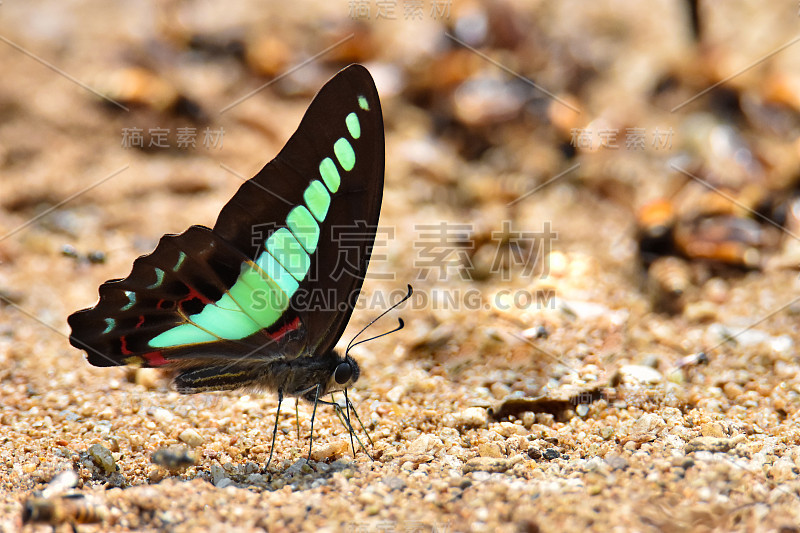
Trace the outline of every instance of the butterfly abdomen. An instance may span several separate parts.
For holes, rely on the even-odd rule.
[[[205,366],[182,370],[174,379],[177,389],[182,393],[187,394],[217,390],[231,390],[245,388],[261,390],[282,391],[285,396],[305,396],[319,385],[319,395],[329,392],[329,382],[337,366],[344,360],[336,352],[332,351],[324,355],[315,357],[303,356],[292,359],[266,360],[257,364],[233,364]],[[313,403],[313,392],[310,399]]]

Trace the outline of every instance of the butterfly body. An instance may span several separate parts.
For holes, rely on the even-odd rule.
[[[349,388],[360,376],[358,364],[348,355],[339,355],[334,349],[349,320],[366,274],[380,211],[384,174],[384,134],[380,102],[373,80],[364,66],[352,65],[335,75],[317,94],[296,130],[279,154],[251,179],[244,182],[222,210],[213,228],[195,225],[180,234],[163,236],[154,252],[136,259],[127,278],[110,280],[100,286],[98,304],[70,315],[70,344],[87,352],[89,363],[96,366],[128,365],[176,370],[175,385],[183,393],[244,388],[271,390],[283,395],[301,397],[316,404],[322,394]]]
[[[348,388],[354,384],[360,375],[360,370],[356,361],[350,356],[343,357],[333,350],[325,354],[295,359],[283,358],[263,361],[250,366],[236,365],[201,367],[183,370],[174,381],[179,391],[186,393],[245,388],[260,390],[265,389],[293,397],[301,397],[312,403],[318,397]]]

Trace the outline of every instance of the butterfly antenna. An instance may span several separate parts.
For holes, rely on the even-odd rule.
[[[399,306],[410,298],[413,293],[413,288],[409,283],[407,294],[400,300],[371,321],[364,327],[352,338],[345,351],[345,355],[355,346],[364,342],[367,342],[400,330],[404,328],[404,323],[402,319],[398,319],[399,323],[398,327],[388,332],[357,342],[354,341],[371,326],[385,315]]]
[[[398,318],[398,323],[399,323],[397,327],[391,330],[369,338],[361,340],[355,343],[348,347],[346,353],[351,349],[356,346],[379,338],[393,333],[398,331],[404,328],[404,322],[402,318]]]

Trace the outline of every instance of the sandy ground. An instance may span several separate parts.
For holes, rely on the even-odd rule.
[[[65,512],[76,503],[102,522],[79,525],[80,531],[728,531],[797,531],[800,526],[797,325],[800,309],[797,186],[800,164],[800,52],[797,7],[794,3],[656,1],[640,6],[619,2],[454,2],[390,3],[304,1],[269,8],[245,0],[223,8],[204,2],[2,2],[0,13],[0,333],[0,532],[20,531],[23,504],[65,470],[75,470],[77,500],[44,493]],[[298,434],[291,400],[281,409],[273,464],[264,475],[278,400],[271,394],[213,393],[182,397],[158,372],[92,367],[68,343],[67,315],[94,302],[101,282],[128,274],[133,258],[151,251],[162,234],[211,223],[232,193],[282,147],[316,90],[339,68],[357,60],[371,68],[383,100],[387,142],[387,170],[381,233],[363,296],[342,344],[412,282],[417,297],[399,310],[405,330],[354,349],[363,375],[350,394],[375,444],[353,456],[347,432],[328,407],[316,413],[313,460],[305,464],[312,407],[300,404]],[[657,255],[679,259],[642,267],[647,208],[661,198],[689,224],[706,217],[723,229],[656,247]],[[172,470],[152,463],[151,454],[164,446],[188,452],[195,464]],[[132,128],[142,129],[147,150],[124,145]],[[179,146],[178,128],[196,128],[196,146]],[[635,130],[644,132],[645,145],[627,144]],[[216,145],[201,133],[224,131]]]

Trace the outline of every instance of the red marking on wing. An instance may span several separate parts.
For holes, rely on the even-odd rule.
[[[120,349],[123,355],[129,355],[133,354],[133,352],[129,350],[128,350],[125,336],[121,336],[120,339],[121,344]]]
[[[189,287],[189,293],[183,298],[179,301],[182,303],[196,298],[200,300],[204,304],[208,304],[212,301],[192,287]]]
[[[282,327],[277,331],[268,335],[274,340],[279,340],[283,337],[290,332],[298,329],[300,325],[300,320],[297,316],[293,322]]]
[[[147,361],[150,366],[156,367],[165,365],[170,362],[163,358],[162,351],[155,351],[141,355]]]
[[[140,315],[139,320],[135,327],[136,329],[140,328],[143,324],[145,320],[145,319],[144,315]]]

